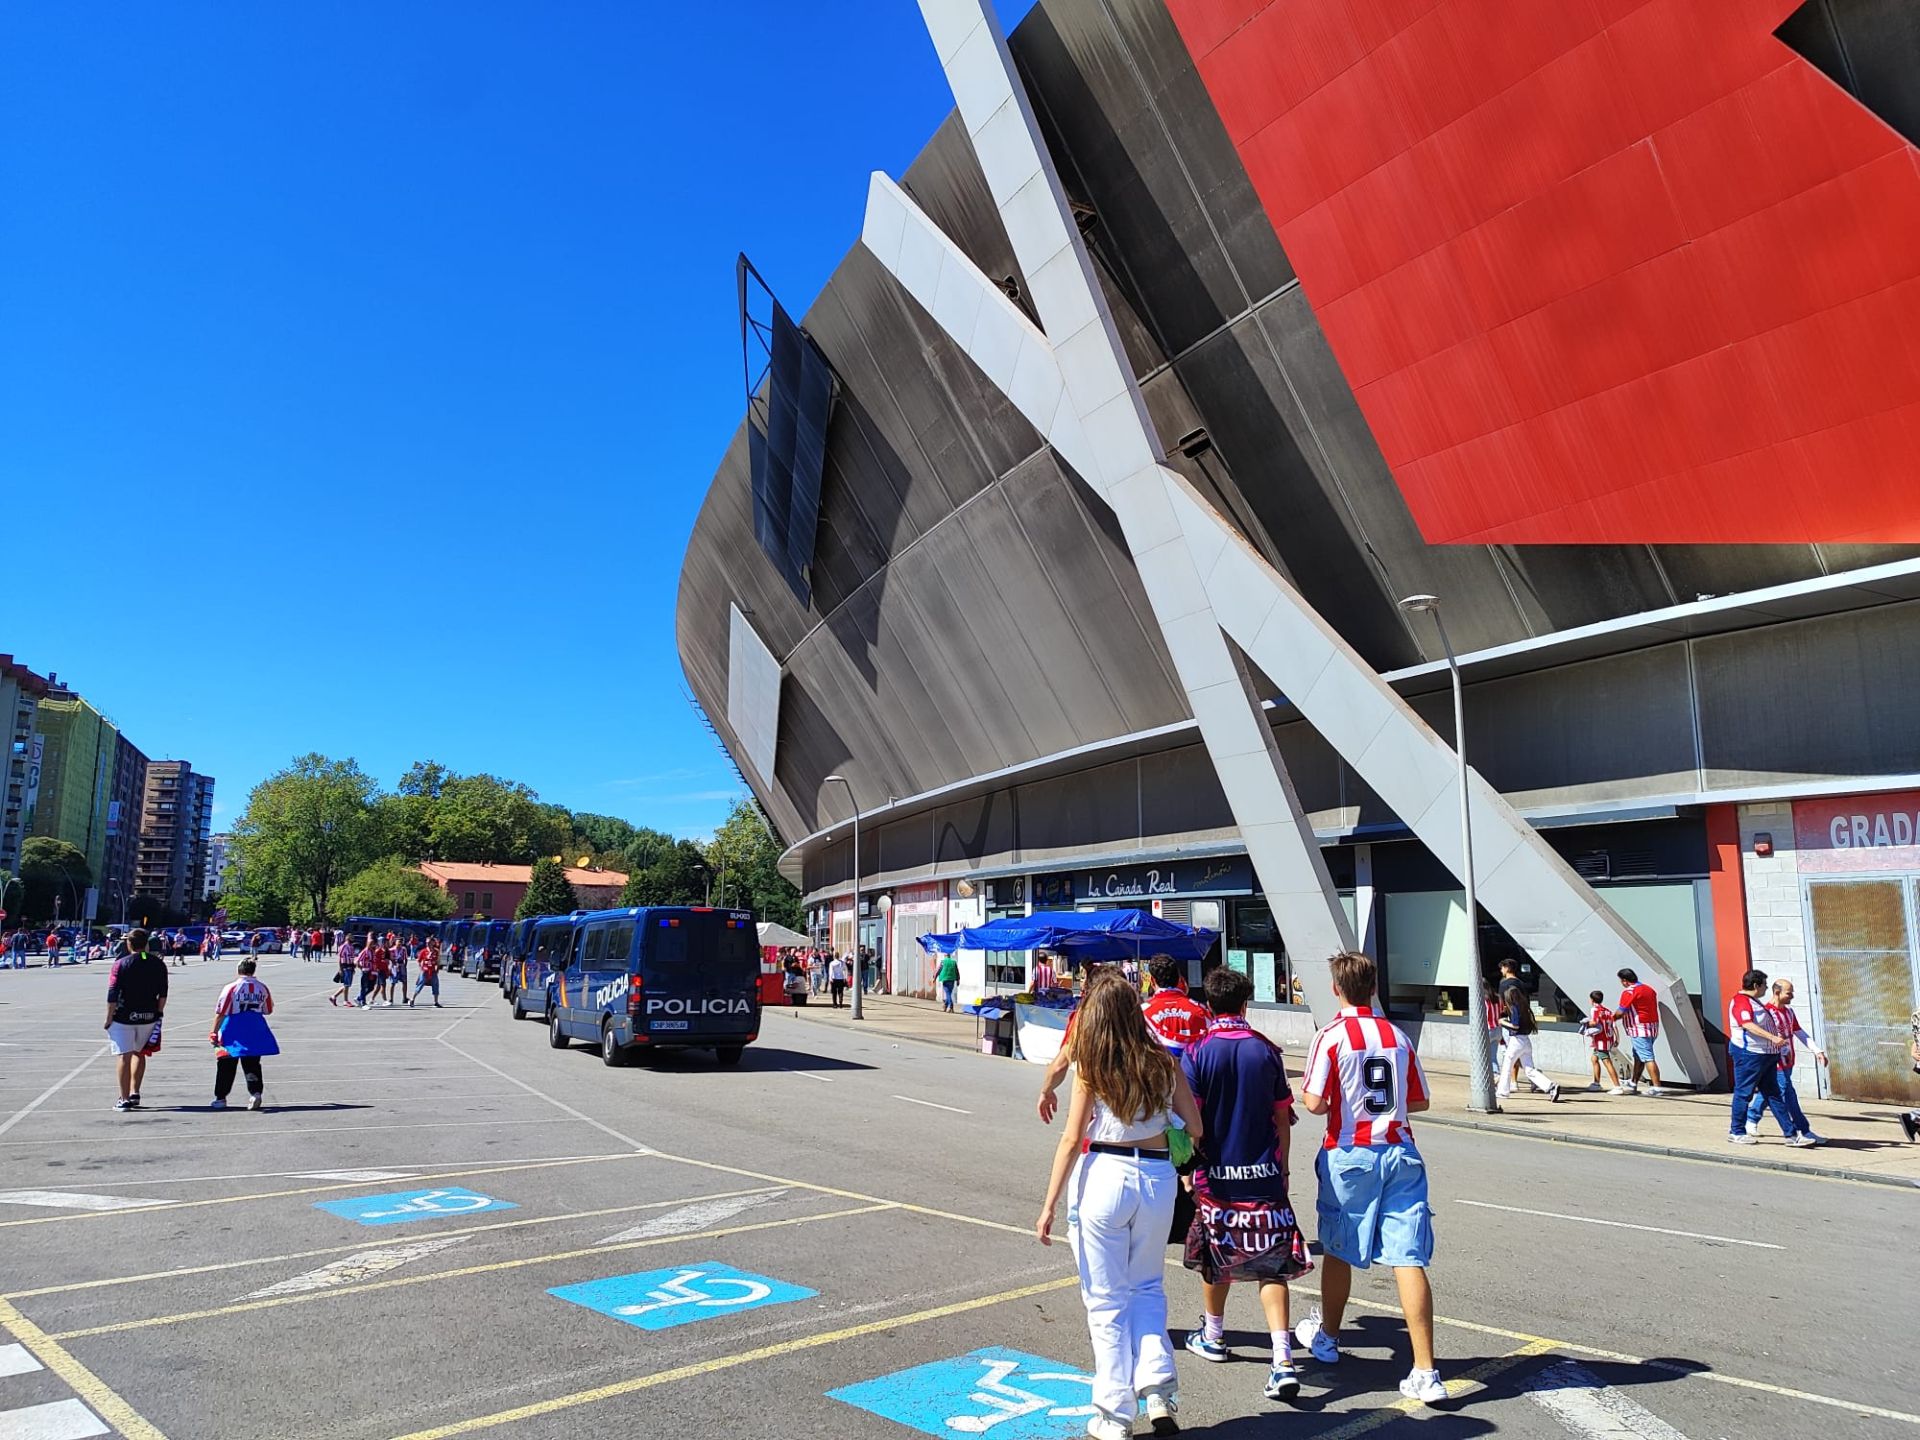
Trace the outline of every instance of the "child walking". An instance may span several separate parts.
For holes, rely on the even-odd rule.
[[[1177,1432],[1177,1386],[1173,1353],[1167,1337],[1164,1255],[1178,1181],[1169,1153],[1168,1129],[1182,1124],[1196,1144],[1202,1139],[1201,1116],[1176,1064],[1145,1026],[1137,989],[1116,972],[1105,972],[1090,983],[1078,1012],[1074,1038],[1075,1078],[1068,1112],[1035,1233],[1048,1246],[1061,1195],[1069,1195],[1069,1240],[1076,1260],[1095,1360],[1094,1415],[1086,1427],[1095,1440],[1122,1440],[1131,1435],[1136,1415],[1143,1412],[1157,1435]]]
[[[1616,1028],[1614,1012],[1605,1004],[1603,991],[1595,990],[1590,992],[1591,1009],[1580,1030],[1587,1036],[1590,1052],[1591,1092],[1602,1089],[1602,1070],[1604,1066],[1611,1095],[1623,1095],[1628,1092],[1622,1085],[1612,1055],[1616,1042]]]

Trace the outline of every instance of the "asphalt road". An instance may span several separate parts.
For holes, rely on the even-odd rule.
[[[101,967],[0,973],[0,1413],[0,1440],[49,1440],[116,1432],[132,1437],[682,1436],[901,1439],[916,1433],[1018,1440],[1083,1433],[1090,1351],[1066,1246],[1042,1249],[1029,1233],[1055,1136],[1030,1111],[1036,1071],[1017,1063],[858,1034],[777,1012],[737,1070],[702,1055],[609,1070],[588,1050],[551,1051],[542,1027],[512,1022],[494,987],[447,977],[444,1010],[331,1010],[323,966],[268,957],[283,1055],[267,1062],[268,1109],[211,1113],[206,1017],[230,968],[194,961],[176,972],[166,1046],[149,1071],[143,1112],[119,1115],[100,1035]],[[1285,1407],[1261,1399],[1266,1339],[1254,1297],[1236,1294],[1228,1311],[1237,1364],[1180,1359],[1185,1430],[1213,1436],[1682,1437],[1920,1436],[1918,1195],[1877,1187],[1428,1127],[1420,1135],[1437,1191],[1440,1248],[1434,1271],[1448,1404],[1409,1415],[1394,1388],[1408,1363],[1386,1276],[1361,1276],[1348,1358],[1335,1370],[1305,1366],[1306,1393]],[[1176,1263],[1168,1275],[1176,1329],[1198,1314],[1198,1286]],[[1312,1214],[1304,1137],[1297,1138],[1295,1200]]]

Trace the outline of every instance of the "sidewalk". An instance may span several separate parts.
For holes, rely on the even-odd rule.
[[[1541,1096],[1517,1093],[1499,1115],[1475,1116],[1466,1109],[1467,1080],[1463,1069],[1438,1064],[1427,1069],[1434,1105],[1416,1124],[1471,1129],[1616,1150],[1832,1176],[1920,1188],[1920,1146],[1906,1144],[1897,1121],[1898,1107],[1890,1104],[1814,1100],[1803,1094],[1801,1102],[1815,1130],[1831,1143],[1817,1150],[1786,1149],[1770,1115],[1763,1115],[1760,1145],[1734,1146],[1727,1143],[1730,1097],[1722,1092],[1675,1091],[1660,1099],[1583,1091],[1584,1077],[1559,1076],[1563,1098],[1556,1106]],[[937,1003],[895,996],[865,996],[863,1031],[972,1051],[978,1050],[976,1016],[945,1013]],[[851,1010],[814,1003],[783,1012],[813,1023],[851,1026]]]

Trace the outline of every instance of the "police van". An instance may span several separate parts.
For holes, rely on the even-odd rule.
[[[575,912],[571,915],[542,917],[532,922],[521,954],[507,966],[504,979],[514,1018],[522,1020],[547,1015],[552,989],[549,983],[557,972],[565,969],[572,952],[575,929],[586,912]]]
[[[759,966],[756,925],[751,912],[690,905],[594,911],[576,917],[571,953],[549,981],[549,1044],[561,1050],[577,1039],[597,1044],[604,1064],[619,1066],[634,1054],[664,1049],[712,1048],[722,1064],[735,1064],[760,1031]]]

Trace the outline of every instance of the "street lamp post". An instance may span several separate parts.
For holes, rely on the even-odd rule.
[[[1462,853],[1462,878],[1468,943],[1469,1111],[1497,1114],[1499,1108],[1494,1091],[1493,1057],[1486,1011],[1486,988],[1479,943],[1476,883],[1470,819],[1469,773],[1465,740],[1462,675],[1442,618],[1439,596],[1418,593],[1400,600],[1400,607],[1410,614],[1428,613],[1434,621],[1448,665],[1451,680]]]
[[[859,810],[850,782],[842,775],[832,774],[825,777],[826,783],[837,783],[845,788],[852,817],[853,853],[852,875],[853,879],[852,914],[852,959],[855,972],[851,978],[852,1006],[851,1018],[857,1021],[863,1019],[860,944],[860,917]]]

